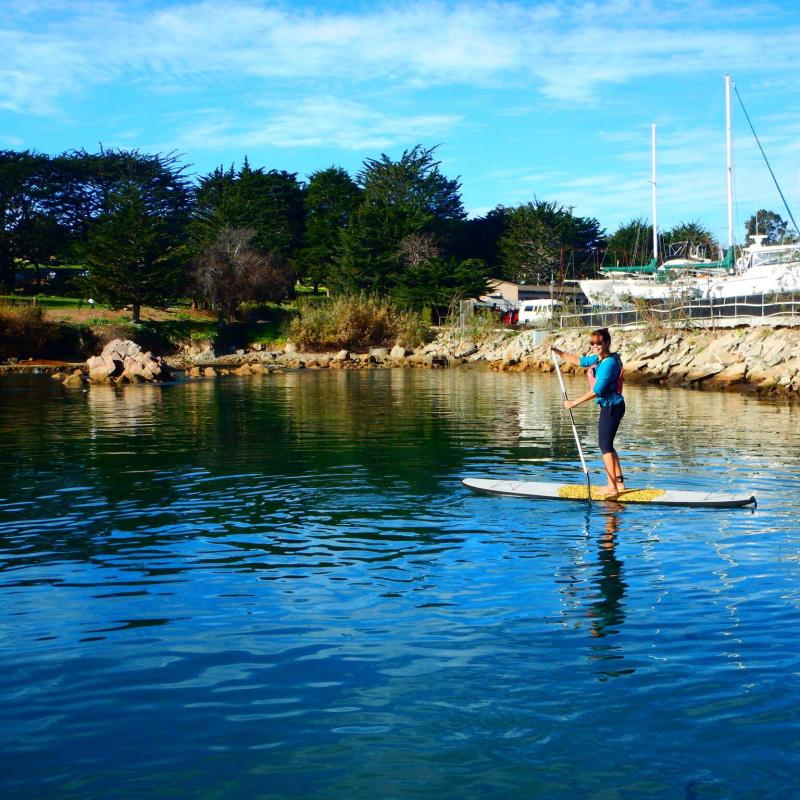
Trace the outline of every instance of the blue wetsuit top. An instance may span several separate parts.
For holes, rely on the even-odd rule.
[[[596,395],[595,402],[602,407],[614,406],[624,402],[624,398],[618,389],[620,376],[622,372],[622,361],[617,353],[612,353],[601,361],[597,355],[590,355],[581,357],[579,362],[581,367],[588,368],[597,365],[595,369],[595,383],[593,389]]]

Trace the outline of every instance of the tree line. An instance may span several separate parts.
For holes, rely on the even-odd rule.
[[[366,292],[388,296],[407,308],[446,306],[454,298],[481,295],[489,278],[541,284],[594,275],[603,260],[625,265],[649,258],[647,221],[633,219],[608,237],[596,219],[574,215],[571,208],[538,199],[511,208],[499,206],[479,218],[467,218],[461,198],[461,183],[444,175],[434,149],[417,145],[395,160],[386,155],[366,159],[355,177],[336,166],[314,172],[305,181],[288,171],[252,167],[248,161],[192,179],[174,154],[151,154],[125,149],[76,150],[54,156],[30,151],[0,150],[0,282],[7,291],[14,291],[18,264],[26,262],[37,268],[56,263],[85,264],[87,291],[112,304],[131,305],[136,322],[142,305],[163,305],[175,298],[189,296],[231,321],[243,300],[287,300],[299,279],[316,290],[323,285],[332,293]],[[664,233],[664,246],[684,239],[715,249],[713,237],[698,223],[687,223]],[[786,226],[777,214],[760,211],[762,220],[769,214],[769,237],[786,236]]]

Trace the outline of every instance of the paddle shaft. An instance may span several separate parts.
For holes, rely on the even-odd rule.
[[[589,474],[581,444],[575,424],[572,409],[567,409],[573,434],[575,439],[579,455],[586,480],[587,486],[587,498],[591,503],[591,486]],[[565,401],[569,399],[568,397],[558,361],[555,352],[551,350],[551,354],[558,378],[561,390]]]

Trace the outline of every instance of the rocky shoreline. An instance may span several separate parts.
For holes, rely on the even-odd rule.
[[[625,380],[634,383],[781,395],[800,398],[800,328],[747,327],[721,330],[612,330],[613,348],[619,351],[625,364]],[[441,331],[433,342],[413,351],[401,347],[372,349],[366,353],[301,353],[289,343],[285,350],[242,353],[212,360],[200,358],[207,368],[242,372],[281,369],[364,369],[410,367],[425,368],[443,368],[459,366],[485,367],[500,371],[527,371],[550,372],[554,368],[550,353],[552,343],[571,352],[585,352],[588,330],[568,330],[548,332],[530,330],[521,332],[500,331],[477,342],[452,331]],[[563,372],[581,372],[579,368],[564,364]],[[194,363],[189,368],[198,371],[201,365]]]
[[[612,350],[619,351],[625,366],[625,380],[631,383],[665,385],[696,389],[709,389],[783,396],[800,399],[800,328],[773,328],[765,326],[718,330],[663,330],[648,328],[633,330],[612,330]],[[551,343],[570,352],[582,353],[587,351],[588,331],[565,331],[553,334],[537,342],[525,338],[525,333],[509,342],[499,359],[497,351],[488,354],[491,368],[505,370],[530,370],[548,372],[554,368],[550,354]],[[583,372],[580,368],[564,364],[564,372]]]
[[[625,364],[625,377],[628,382],[775,395],[800,399],[800,328],[773,328],[765,326],[718,330],[678,330],[660,329],[612,330],[612,349],[619,351]],[[552,371],[551,344],[572,352],[585,352],[588,331],[568,329],[557,331],[499,331],[475,340],[455,331],[443,329],[431,343],[414,350],[402,347],[374,348],[365,353],[302,353],[290,343],[278,350],[254,349],[218,356],[209,347],[162,359],[166,366],[190,379],[214,378],[223,375],[267,375],[285,369],[348,369],[482,367],[500,371]],[[33,361],[0,366],[0,374],[38,371],[73,378],[72,385],[79,385],[88,373],[88,365]],[[581,371],[577,368],[563,364],[564,373]]]

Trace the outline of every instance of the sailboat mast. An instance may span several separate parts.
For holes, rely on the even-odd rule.
[[[731,75],[725,74],[726,122],[726,143],[727,165],[727,212],[728,234],[728,248],[733,247],[733,169],[732,146],[731,109]]]
[[[658,259],[657,211],[657,191],[656,168],[656,125],[652,123],[651,129],[652,165],[652,176],[651,180],[652,188],[652,205],[653,227],[653,259],[656,263]]]

